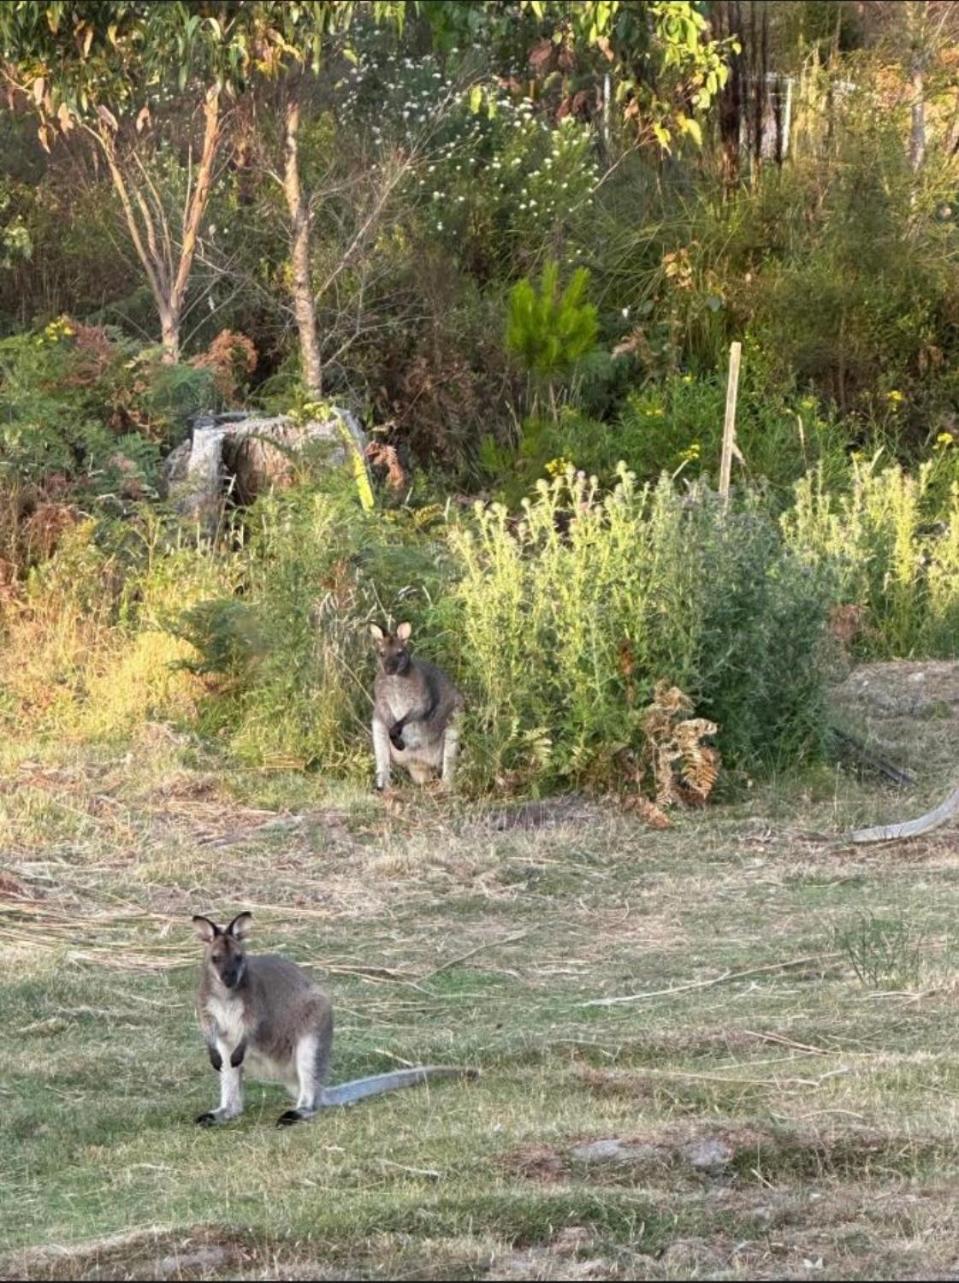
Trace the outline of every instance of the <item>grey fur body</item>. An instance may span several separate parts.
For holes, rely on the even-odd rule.
[[[371,631],[377,643],[379,669],[375,680],[372,731],[376,770],[376,787],[383,790],[390,786],[392,764],[404,767],[415,783],[424,783],[438,775],[447,790],[453,785],[464,703],[462,695],[441,670],[428,661],[413,657],[406,646],[411,632],[409,624],[400,624],[395,634],[386,634],[373,624]]]
[[[207,918],[193,917],[195,927],[206,948],[196,998],[196,1013],[213,1068],[220,1074],[220,1106],[197,1117],[197,1124],[208,1125],[226,1122],[243,1113],[243,1076],[247,1072],[256,1080],[283,1084],[297,1103],[277,1120],[282,1125],[308,1120],[321,1108],[348,1105],[367,1097],[445,1077],[475,1076],[473,1071],[441,1066],[424,1066],[378,1075],[327,1088],[325,1082],[333,1040],[333,1015],[331,1001],[299,966],[277,955],[248,956],[243,946],[250,914],[241,914],[222,930]]]

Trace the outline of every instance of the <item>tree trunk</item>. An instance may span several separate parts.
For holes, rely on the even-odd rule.
[[[310,230],[310,214],[301,188],[298,158],[298,140],[300,121],[300,103],[294,86],[287,104],[286,112],[284,189],[291,221],[292,296],[300,346],[303,382],[310,393],[318,397],[322,391],[322,364],[317,334],[316,313],[311,281]]]
[[[212,187],[214,165],[221,137],[219,90],[213,87],[207,94],[204,106],[204,131],[202,149],[196,172],[196,182],[188,196],[184,219],[180,254],[170,289],[168,307],[161,310],[162,339],[165,363],[175,363],[179,358],[179,338],[180,320],[190,278],[201,223],[206,211]],[[166,329],[168,316],[171,330]]]
[[[929,53],[928,4],[910,0],[905,7],[906,30],[910,54],[909,71],[911,98],[908,156],[911,169],[915,174],[921,168],[926,151],[925,94],[924,73]]]
[[[219,91],[214,87],[208,92],[204,105],[204,129],[202,149],[196,172],[196,180],[189,190],[183,214],[179,255],[174,262],[173,239],[162,204],[148,178],[144,182],[131,167],[125,172],[117,147],[113,128],[102,118],[96,130],[89,130],[104,154],[114,187],[120,200],[130,237],[147,277],[160,320],[164,362],[172,364],[179,360],[181,319],[201,223],[209,201],[215,161],[221,138]],[[140,163],[140,175],[146,176]]]
[[[179,362],[180,346],[180,316],[179,309],[175,310],[169,302],[161,302],[158,307],[161,325],[161,340],[163,351],[163,362],[173,364]]]

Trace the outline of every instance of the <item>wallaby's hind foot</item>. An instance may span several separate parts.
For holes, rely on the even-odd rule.
[[[195,1121],[196,1126],[209,1127],[221,1125],[231,1120],[232,1115],[224,1115],[218,1111],[206,1111],[196,1116]]]
[[[315,1116],[315,1111],[295,1108],[290,1108],[278,1117],[276,1126],[281,1127],[290,1126],[302,1122],[308,1121]]]

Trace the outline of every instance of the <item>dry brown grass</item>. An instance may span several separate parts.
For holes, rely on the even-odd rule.
[[[104,1277],[165,1277],[676,1278],[709,1273],[731,1278],[948,1276],[956,1261],[956,1215],[949,1190],[959,1170],[956,908],[959,858],[950,830],[892,849],[849,847],[842,831],[890,802],[839,776],[692,815],[657,834],[611,805],[578,799],[529,822],[407,791],[391,807],[296,776],[227,773],[195,742],[149,727],[123,751],[53,748],[8,758],[0,783],[0,1015],[16,1040],[0,1095],[4,1187],[11,1190],[0,1272],[37,1278]],[[270,1127],[280,1100],[268,1089],[253,1089],[247,1119],[215,1137],[196,1136],[188,1120],[213,1089],[189,1012],[195,954],[188,915],[253,909],[259,943],[308,963],[333,993],[339,1014],[335,1080],[421,1058],[481,1064],[481,1083],[410,1094],[332,1117],[289,1137]],[[837,942],[836,929],[864,914],[902,921],[921,943],[922,971],[915,986],[863,986]],[[576,1147],[612,1137],[635,1152],[625,1163],[578,1160]],[[689,1155],[708,1142],[730,1151],[714,1171],[697,1168]]]

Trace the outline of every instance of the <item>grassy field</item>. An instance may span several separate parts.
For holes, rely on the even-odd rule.
[[[367,795],[332,795],[304,777],[229,774],[196,743],[148,726],[129,751],[3,750],[0,784],[0,1010],[4,1047],[0,1108],[0,1275],[37,1278],[405,1278],[954,1277],[959,1267],[959,1021],[959,860],[953,831],[883,848],[851,847],[841,836],[847,825],[904,815],[944,788],[955,739],[935,717],[924,723],[924,774],[909,798],[835,772],[756,791],[745,801],[686,816],[662,833],[604,804],[585,803],[530,831],[408,791],[390,807]],[[332,993],[338,1015],[333,1081],[422,1060],[478,1065],[480,1081],[404,1092],[288,1130],[272,1125],[286,1101],[277,1089],[250,1086],[245,1118],[224,1130],[197,1130],[191,1119],[214,1101],[216,1086],[192,1018],[197,946],[188,919],[197,910],[223,917],[252,908],[257,948],[281,951],[309,966]]]

